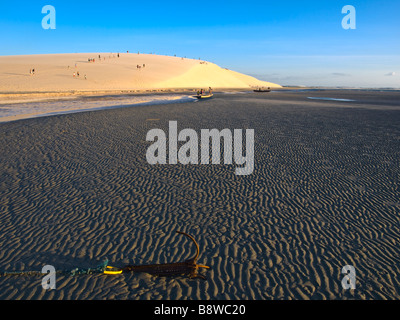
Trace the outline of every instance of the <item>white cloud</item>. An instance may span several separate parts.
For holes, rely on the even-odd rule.
[[[395,72],[391,72],[386,74],[384,75],[386,76],[395,76]]]

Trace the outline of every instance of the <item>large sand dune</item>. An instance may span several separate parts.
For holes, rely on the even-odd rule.
[[[123,90],[196,88],[202,87],[225,88],[247,88],[255,86],[281,87],[276,84],[258,80],[252,77],[219,67],[215,64],[205,61],[176,57],[134,53],[116,53],[78,53],[74,54],[56,54],[36,55],[4,56],[0,57],[0,93],[45,92],[90,91]],[[35,69],[35,75],[30,74],[30,69]],[[94,62],[88,60],[94,58]]]

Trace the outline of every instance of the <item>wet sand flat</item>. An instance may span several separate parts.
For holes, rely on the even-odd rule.
[[[112,266],[183,261],[193,256],[196,250],[189,241],[174,231],[180,230],[193,235],[200,245],[199,263],[212,267],[201,271],[209,280],[160,277],[144,274],[57,276],[56,290],[43,290],[40,276],[0,276],[0,299],[14,300],[81,299],[173,299],[248,299],[252,300],[289,299],[400,299],[400,92],[319,91],[224,94],[216,92],[212,100],[186,103],[113,109],[22,120],[0,124],[0,271],[41,270],[44,265],[52,265],[58,270],[93,267],[108,258]],[[235,176],[236,165],[149,165],[146,160],[146,151],[151,143],[145,140],[149,129],[158,128],[168,132],[169,120],[177,120],[178,129],[255,129],[255,171],[249,176]],[[344,290],[341,284],[344,275],[340,272],[346,264],[356,268],[356,289]],[[313,100],[307,97],[325,97],[356,100],[351,102]]]

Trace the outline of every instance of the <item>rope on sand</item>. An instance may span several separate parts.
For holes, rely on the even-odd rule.
[[[117,274],[122,273],[122,270],[108,266],[108,258],[102,263],[94,268],[75,268],[71,270],[64,270],[54,272],[58,274],[68,275],[72,276],[79,275],[96,274],[100,273],[107,274]],[[40,271],[0,271],[0,276],[13,276],[17,275],[36,276],[43,276],[44,273]]]

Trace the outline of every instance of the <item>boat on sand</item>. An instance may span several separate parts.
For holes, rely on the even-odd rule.
[[[198,91],[197,92],[196,98],[197,97],[199,99],[208,99],[213,97],[213,92],[211,87],[210,86],[208,92],[207,92],[203,89],[202,89]]]
[[[211,94],[199,94],[195,96],[199,99],[208,99],[213,97],[213,96],[212,92]]]
[[[255,92],[269,92],[271,91],[270,87],[266,88],[259,88],[252,90]]]

